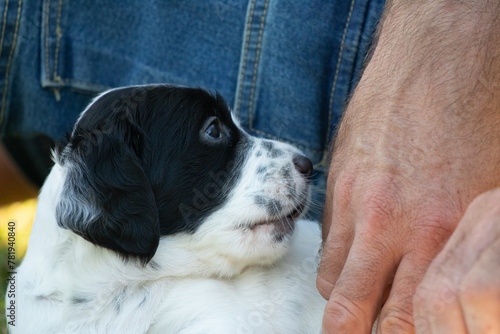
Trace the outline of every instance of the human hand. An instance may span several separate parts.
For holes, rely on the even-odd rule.
[[[476,174],[468,180],[464,166],[453,166],[461,161],[449,156],[450,165],[429,159],[423,152],[412,152],[413,157],[400,157],[401,151],[382,146],[364,152],[359,145],[349,142],[336,152],[329,181],[323,231],[324,249],[317,283],[319,291],[328,301],[324,318],[324,333],[368,333],[385,299],[384,292],[392,286],[391,290],[380,316],[379,331],[413,333],[412,296],[428,266],[451,234],[460,218],[476,184],[484,184]],[[402,145],[410,140],[401,134],[401,141],[394,137],[387,141]],[[361,138],[364,142],[370,139],[366,136]],[[445,152],[456,152],[446,148]],[[400,148],[405,153],[407,148]]]
[[[482,194],[473,201],[445,247],[431,264],[422,282],[418,288],[414,300],[414,311],[415,325],[417,333],[430,333],[477,334],[500,333],[500,188],[495,190]]]
[[[377,46],[345,113],[337,135],[329,176],[323,228],[324,248],[317,281],[318,290],[328,300],[323,321],[323,333],[369,333],[375,319],[380,312],[377,333],[414,333],[413,296],[429,265],[442,248],[460,220],[470,202],[479,194],[500,185],[500,176],[497,171],[500,160],[500,92],[496,85],[500,76],[500,34],[493,34],[500,26],[494,16],[500,13],[499,7],[481,11],[481,15],[470,16],[469,7],[442,1],[418,1],[402,5],[393,0],[384,20]],[[475,5],[486,6],[488,2],[480,0]]]

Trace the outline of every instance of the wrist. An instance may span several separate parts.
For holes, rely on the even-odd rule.
[[[487,179],[487,175],[493,175],[500,159],[500,91],[497,84],[500,80],[500,26],[494,17],[500,14],[499,6],[494,4],[491,12],[480,11],[486,7],[482,0],[477,3],[484,7],[477,7],[472,2],[468,4],[476,15],[467,16],[467,6],[450,1],[422,2],[417,1],[404,8],[400,2],[394,2],[385,15],[379,34],[378,43],[343,117],[337,136],[332,167],[336,171],[354,155],[367,158],[363,165],[373,168],[376,163],[388,171],[393,166],[405,166],[397,170],[409,173],[414,170],[417,175],[424,169],[430,171],[424,175],[455,175],[476,180],[479,188],[488,189],[492,184],[480,185],[482,179]]]

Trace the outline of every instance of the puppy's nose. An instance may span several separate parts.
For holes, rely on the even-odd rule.
[[[306,177],[310,177],[312,175],[313,169],[313,165],[311,161],[306,157],[301,155],[298,155],[293,158],[293,162],[295,167],[302,175]]]

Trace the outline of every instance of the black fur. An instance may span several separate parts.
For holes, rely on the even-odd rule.
[[[224,203],[227,193],[224,189],[231,186],[239,175],[245,154],[247,140],[232,121],[228,107],[220,95],[212,95],[201,89],[185,88],[159,85],[119,89],[109,92],[98,99],[87,109],[75,127],[67,145],[59,153],[60,163],[69,168],[62,196],[57,208],[57,218],[60,226],[70,229],[94,244],[116,251],[125,256],[136,256],[146,263],[152,258],[158,245],[160,236],[181,232],[194,232],[200,221]],[[205,128],[214,116],[220,121],[222,136],[218,141],[205,136]]]

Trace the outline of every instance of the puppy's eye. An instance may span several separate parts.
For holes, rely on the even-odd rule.
[[[217,119],[215,119],[208,127],[205,131],[206,136],[207,136],[212,139],[220,139],[222,136],[220,125]]]

